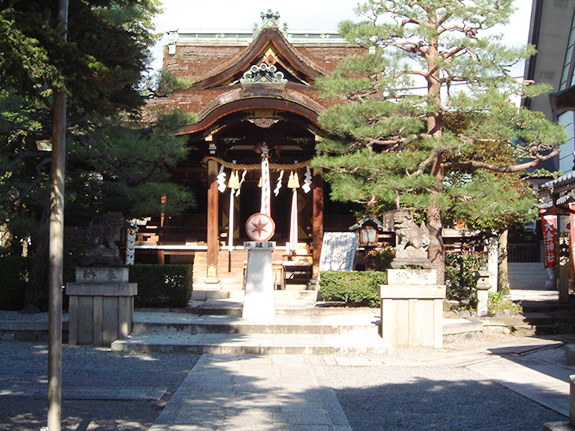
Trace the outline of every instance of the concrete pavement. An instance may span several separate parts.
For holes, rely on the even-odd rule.
[[[541,424],[533,423],[533,416],[520,417],[499,427],[485,424],[484,428],[453,422],[453,427],[440,429],[502,429],[541,429],[544,421],[561,420],[561,415],[568,415],[569,385],[567,381],[569,374],[575,371],[564,364],[561,340],[554,339],[521,338],[508,337],[503,343],[463,350],[406,349],[387,355],[364,356],[256,355],[203,355],[184,381],[156,421],[150,431],[272,430],[355,431],[367,418],[363,418],[350,426],[346,414],[354,416],[354,410],[345,399],[353,386],[353,378],[347,382],[348,391],[342,390],[339,399],[327,374],[336,375],[338,380],[348,372],[356,373],[360,369],[369,381],[380,384],[375,388],[358,388],[358,399],[367,398],[395,379],[395,398],[401,398],[402,387],[411,386],[412,373],[417,374],[418,370],[432,370],[432,376],[444,386],[456,372],[466,376],[465,382],[459,382],[472,394],[479,389],[484,396],[488,384],[475,382],[496,382],[521,395],[514,398],[501,386],[490,384],[489,391],[506,402],[493,408],[508,410],[511,405],[526,406],[528,411],[541,417]],[[389,416],[385,411],[372,410],[368,421],[380,418],[380,422],[375,421],[372,429],[432,429],[417,421],[406,427],[385,422]],[[382,381],[368,376],[390,374]],[[470,409],[476,400],[473,395],[466,402]],[[493,414],[482,405],[484,415]],[[405,402],[418,403],[409,396]],[[413,388],[418,387],[419,382],[413,382]],[[518,427],[506,427],[515,422]],[[458,391],[450,396],[456,399]],[[536,402],[531,403],[522,397]]]

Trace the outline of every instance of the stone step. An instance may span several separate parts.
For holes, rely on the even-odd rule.
[[[465,319],[462,318],[458,319],[443,319],[443,339],[444,343],[449,343],[456,342],[461,339],[477,338],[483,335],[483,325],[481,321],[477,320]]]
[[[253,354],[258,355],[281,354],[301,354],[320,355],[343,354],[385,354],[391,350],[389,343],[384,342],[379,335],[364,335],[360,337],[354,334],[249,334],[143,334],[134,336],[128,339],[115,341],[111,347],[112,352],[139,353],[166,352],[184,352],[196,354]]]
[[[288,315],[281,315],[270,321],[261,322],[255,319],[244,319],[238,316],[228,315],[208,315],[198,316],[181,314],[167,321],[154,321],[153,315],[150,313],[144,317],[135,318],[133,325],[132,335],[151,334],[157,333],[175,334],[303,334],[332,335],[353,333],[361,335],[377,334],[379,319],[374,315],[360,320],[355,316],[346,317],[342,316],[326,316],[321,318],[317,316],[308,316],[304,319],[300,318],[295,319]]]
[[[308,354],[319,355],[342,354],[385,354],[391,351],[391,346],[378,335],[378,309],[344,314],[331,314],[337,310],[316,310],[309,314],[299,314],[295,316],[281,315],[272,321],[262,321],[243,319],[231,316],[208,317],[203,320],[203,325],[198,325],[202,318],[188,319],[197,323],[193,325],[185,326],[185,318],[181,315],[172,319],[172,323],[164,327],[156,326],[161,322],[155,321],[151,312],[146,318],[137,315],[133,333],[129,338],[115,341],[110,348],[115,352],[145,353],[158,352],[186,352],[198,354],[208,353],[219,354]],[[480,336],[482,328],[481,322],[462,319],[444,319],[444,339],[446,343],[455,341],[460,337]]]
[[[227,285],[225,288],[219,289],[199,288],[201,289],[194,288],[192,292],[192,299],[195,300],[204,301],[208,299],[231,299],[243,301],[244,295],[244,291],[241,287],[241,285],[236,285],[231,288]],[[295,290],[275,290],[274,295],[276,299],[281,301],[290,300],[300,300],[308,302],[315,302],[317,298],[317,292],[314,290]]]
[[[483,322],[484,326],[510,326],[533,325],[548,325],[553,324],[553,317],[545,313],[537,312],[528,312],[512,316],[492,316],[482,317],[479,319]]]
[[[486,329],[510,333],[520,336],[550,335],[559,333],[560,327],[552,316],[542,312],[525,312],[514,316],[500,316],[484,317],[480,318],[483,324]]]

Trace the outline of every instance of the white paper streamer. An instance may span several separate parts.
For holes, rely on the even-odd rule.
[[[282,180],[284,173],[283,169],[280,173],[279,178],[278,178],[276,187],[274,190],[274,194],[276,197],[278,196],[282,186]]]
[[[226,179],[226,175],[224,171],[224,165],[220,166],[220,170],[218,176],[217,175],[218,190],[220,193],[224,192],[226,188],[225,179]]]
[[[239,184],[240,186],[235,192],[235,197],[238,197],[240,194],[242,184],[244,183],[247,172],[248,171],[244,170]]]
[[[306,166],[306,171],[304,175],[304,183],[302,187],[302,188],[306,194],[307,193],[311,190],[312,179],[312,175],[311,170],[309,166]]]

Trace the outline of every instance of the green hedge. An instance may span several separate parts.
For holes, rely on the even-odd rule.
[[[135,299],[135,307],[185,307],[188,303],[191,297],[192,291],[192,265],[167,265],[145,264],[137,264],[130,267],[129,281],[138,283],[138,294]]]
[[[378,285],[387,284],[387,275],[385,272],[369,271],[362,272],[354,271],[350,272],[322,271],[320,275],[320,293],[324,300],[331,301],[343,301],[346,305],[353,306],[362,306],[377,307],[380,303]]]
[[[24,302],[26,293],[26,285],[28,281],[32,263],[32,258],[19,256],[5,256],[0,258],[0,309],[5,310],[22,310],[24,306]]]

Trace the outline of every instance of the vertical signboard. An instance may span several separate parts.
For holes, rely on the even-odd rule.
[[[571,203],[569,204],[570,214],[570,221],[569,225],[570,229],[570,242],[571,256],[571,260],[573,263],[575,269],[575,203]]]
[[[557,216],[553,215],[544,215],[542,210],[542,228],[543,232],[544,254],[544,262],[545,268],[554,268],[557,264]]]

